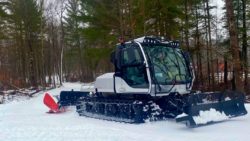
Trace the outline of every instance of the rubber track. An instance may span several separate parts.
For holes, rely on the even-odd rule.
[[[143,117],[143,106],[142,102],[131,100],[124,100],[114,99],[110,100],[103,98],[89,98],[86,97],[79,99],[77,106],[77,111],[80,116],[90,117],[93,118],[119,122],[130,123],[142,123],[144,122]],[[100,108],[102,105],[103,109],[101,111]]]

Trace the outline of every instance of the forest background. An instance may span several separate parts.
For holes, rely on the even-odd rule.
[[[250,11],[250,2],[246,0],[227,0],[223,1],[207,0],[52,0],[0,0],[0,90],[9,89],[13,87],[17,88],[28,87],[39,87],[56,86],[56,82],[73,81],[90,82],[94,81],[97,76],[106,72],[113,71],[113,66],[110,62],[110,55],[118,42],[119,37],[123,37],[128,40],[147,35],[163,36],[170,40],[178,40],[181,44],[181,48],[190,53],[195,74],[196,79],[194,85],[194,89],[216,91],[214,90],[236,89],[250,93],[249,74],[249,57]]]

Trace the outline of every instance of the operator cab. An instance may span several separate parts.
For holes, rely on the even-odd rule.
[[[148,93],[152,95],[157,96],[166,95],[172,92],[187,93],[191,88],[193,80],[192,70],[191,69],[189,59],[181,50],[178,42],[168,41],[153,37],[144,37],[122,44],[118,45],[116,49],[112,54],[111,61],[115,65],[114,82],[114,91],[118,93]]]
[[[130,43],[128,44],[123,44],[117,47],[118,48],[115,53],[115,58],[112,59],[114,63],[113,63],[115,66],[115,76],[120,77],[130,86],[134,88],[148,88],[148,77],[146,72],[145,61],[142,53],[138,44]]]

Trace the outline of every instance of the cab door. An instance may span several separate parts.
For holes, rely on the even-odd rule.
[[[145,63],[140,47],[136,44],[127,44],[122,48],[120,50],[119,56],[118,62],[119,60],[119,69],[116,70],[115,81],[115,90],[116,88],[117,93],[144,93],[148,92],[149,87],[148,78],[146,70]]]

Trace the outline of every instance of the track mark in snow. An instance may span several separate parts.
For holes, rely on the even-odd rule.
[[[153,122],[142,124],[128,124],[89,118],[83,117],[79,117],[75,111],[74,107],[68,109],[68,112],[59,114],[47,114],[48,108],[43,103],[43,95],[42,93],[29,100],[1,105],[0,106],[0,140],[3,141],[154,141],[182,141],[189,140],[216,141],[220,140],[233,141],[247,141],[250,137],[249,130],[250,132],[250,116],[249,114],[245,116],[232,119],[232,120],[218,124],[214,124],[210,126],[201,127],[193,129],[186,128],[183,124],[176,123],[173,121],[165,121]],[[50,94],[54,95],[58,95],[61,90],[69,90],[73,89],[76,90],[80,89],[81,85],[76,83],[76,84],[67,83],[62,87],[49,91]],[[250,105],[246,105],[247,110],[250,111]]]

